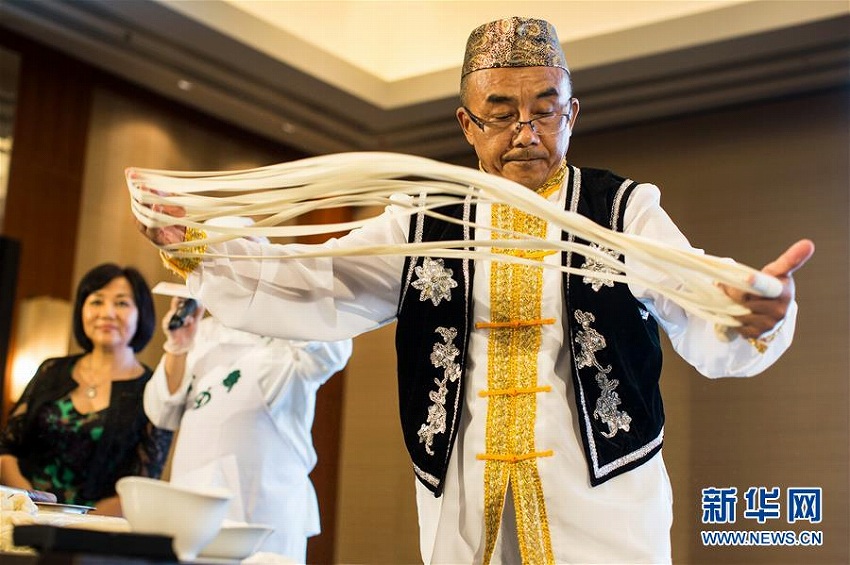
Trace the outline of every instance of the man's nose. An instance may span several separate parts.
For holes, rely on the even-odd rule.
[[[539,142],[540,138],[536,130],[532,121],[518,121],[513,132],[513,144],[519,146],[523,146],[535,144]]]

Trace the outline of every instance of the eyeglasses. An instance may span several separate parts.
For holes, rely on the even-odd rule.
[[[472,113],[467,107],[462,107],[472,121],[476,125],[486,134],[497,135],[513,127],[513,134],[519,133],[524,125],[528,125],[531,131],[539,135],[550,135],[559,133],[565,129],[572,111],[562,112],[554,112],[541,115],[526,121],[519,120],[511,116],[486,120]]]

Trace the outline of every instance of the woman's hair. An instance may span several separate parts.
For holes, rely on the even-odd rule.
[[[84,275],[77,288],[73,317],[73,330],[76,341],[85,351],[90,352],[93,348],[93,343],[84,332],[82,318],[82,308],[88,296],[94,292],[104,287],[116,278],[124,277],[129,283],[133,291],[133,298],[138,311],[138,319],[136,331],[129,344],[135,353],[141,351],[148,343],[153,335],[156,323],[153,299],[148,284],[139,271],[132,267],[121,267],[112,263],[105,263],[94,268]]]

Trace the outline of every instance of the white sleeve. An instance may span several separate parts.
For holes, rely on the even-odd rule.
[[[202,263],[186,280],[190,291],[226,326],[262,335],[292,339],[332,341],[347,339],[380,326],[394,319],[396,314],[404,258],[400,256],[375,256],[320,258],[280,258],[265,260],[256,257],[273,255],[277,257],[291,255],[298,250],[319,247],[330,249],[349,246],[404,243],[407,239],[408,216],[395,214],[391,205],[383,214],[365,226],[346,235],[317,246],[295,244],[285,245],[263,245],[241,239],[209,247],[208,253],[224,253],[228,255],[250,255],[252,259],[205,258]]]
[[[738,376],[752,376],[764,370],[776,361],[791,344],[796,320],[797,306],[795,302],[790,305],[784,322],[766,351],[762,355],[747,340],[736,333],[734,338],[728,342],[721,341],[715,333],[714,324],[689,314],[671,300],[640,286],[632,284],[630,288],[634,296],[644,303],[670,338],[673,348],[702,374],[709,377]],[[642,184],[635,189],[630,197],[624,216],[624,232],[656,239],[675,246],[694,249],[660,205],[660,191],[655,185]],[[642,275],[664,285],[675,286],[679,283],[667,275],[664,271],[629,261],[627,256],[627,264]]]
[[[267,351],[277,358],[275,363],[266,370],[260,370],[259,382],[266,404],[272,406],[290,379],[300,379],[313,382],[318,387],[344,367],[352,353],[352,341],[349,339],[332,342],[302,341],[275,339],[267,347]],[[277,354],[271,352],[277,349]]]
[[[143,398],[144,410],[148,418],[154,426],[172,431],[178,429],[183,414],[189,387],[191,383],[189,359],[187,359],[186,368],[180,387],[174,394],[169,393],[164,366],[164,355],[157,366],[152,377],[145,386]]]

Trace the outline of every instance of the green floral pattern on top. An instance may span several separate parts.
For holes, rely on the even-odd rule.
[[[194,398],[192,407],[193,411],[202,408],[211,402],[213,398],[212,387],[208,387],[207,389],[197,394]],[[228,374],[222,381],[222,385],[226,388],[226,392],[230,392],[235,385],[237,384],[241,377],[241,371],[237,369]],[[187,396],[190,391],[191,393],[193,383],[192,382],[187,390]]]
[[[193,409],[197,410],[197,409],[201,408],[210,402],[212,398],[209,387],[207,390],[201,392],[195,397],[194,402]]]
[[[227,392],[230,392],[232,388],[239,380],[241,376],[241,373],[239,369],[236,369],[229,374],[223,381],[222,384],[227,387]]]
[[[104,429],[105,411],[100,411],[84,414],[77,411],[68,395],[46,406],[39,418],[38,426],[42,434],[53,436],[52,443],[65,446],[64,453],[58,454],[45,463],[31,478],[33,488],[56,493],[63,493],[65,502],[72,504],[92,505],[95,501],[78,499],[78,491],[85,478],[91,455],[94,451],[103,434]]]

